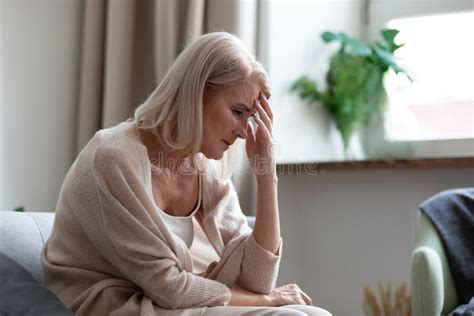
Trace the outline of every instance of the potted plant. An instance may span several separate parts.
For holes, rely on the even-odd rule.
[[[313,103],[321,102],[330,114],[340,132],[345,150],[347,151],[351,138],[354,133],[361,124],[369,124],[380,117],[386,108],[387,95],[384,83],[384,76],[391,67],[396,73],[404,73],[411,80],[410,76],[397,62],[393,53],[402,46],[395,43],[395,38],[399,31],[394,29],[386,29],[381,32],[383,41],[370,44],[350,37],[343,33],[324,32],[321,36],[322,40],[327,43],[336,41],[340,43],[340,49],[331,56],[329,69],[326,76],[327,91],[320,90],[316,81],[304,74],[291,85],[291,90],[297,93],[301,98]]]

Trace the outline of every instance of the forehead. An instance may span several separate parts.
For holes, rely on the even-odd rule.
[[[223,91],[225,97],[232,99],[234,101],[242,101],[249,102],[254,99],[257,99],[259,93],[261,89],[258,84],[251,81],[247,81],[247,82],[226,87]]]

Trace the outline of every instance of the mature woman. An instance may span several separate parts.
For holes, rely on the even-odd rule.
[[[281,253],[281,242],[277,198],[277,179],[272,149],[272,125],[273,115],[267,100],[270,95],[267,78],[263,68],[236,37],[226,33],[212,33],[201,37],[188,46],[177,59],[159,86],[142,105],[138,107],[133,118],[114,127],[97,132],[80,154],[69,171],[63,184],[57,206],[53,232],[42,254],[46,285],[78,315],[155,315],[178,314],[207,315],[238,314],[249,311],[257,313],[271,311],[280,314],[326,315],[325,311],[310,306],[312,301],[297,285],[275,286]],[[254,229],[250,229],[240,208],[236,193],[229,178],[229,161],[226,152],[238,138],[245,139],[248,158],[256,176],[258,186],[256,219]]]

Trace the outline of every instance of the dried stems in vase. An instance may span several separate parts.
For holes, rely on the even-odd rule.
[[[372,289],[368,285],[364,285],[363,292],[363,299],[362,304],[364,311],[367,316],[411,316],[411,307],[410,298],[405,281],[397,288],[395,290],[394,296],[392,299],[392,286],[388,282],[385,288],[379,281],[378,286],[380,298],[378,300],[376,295]]]

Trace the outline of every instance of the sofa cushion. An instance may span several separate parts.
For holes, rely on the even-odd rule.
[[[0,251],[6,254],[27,269],[38,282],[42,283],[41,251],[44,244],[50,235],[54,220],[54,213],[13,212],[9,211],[0,211]]]
[[[46,315],[50,316],[69,315],[74,315],[68,308],[61,303],[54,293],[38,283],[28,271],[21,265],[4,253],[0,252],[0,315]]]

